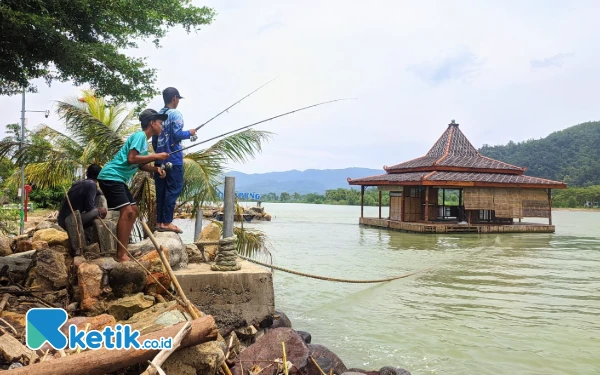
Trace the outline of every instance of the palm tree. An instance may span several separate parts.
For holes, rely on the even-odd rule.
[[[61,186],[68,186],[77,177],[82,177],[85,169],[90,164],[94,163],[102,165],[109,161],[117,150],[123,145],[125,139],[136,130],[136,125],[132,122],[133,112],[125,105],[108,106],[104,98],[97,98],[92,91],[84,91],[81,98],[58,102],[57,113],[65,126],[67,132],[63,133],[43,124],[39,126],[32,132],[21,149],[19,141],[9,140],[0,142],[0,156],[11,156],[18,166],[25,164],[25,173],[26,181],[40,189]],[[10,185],[18,185],[18,173],[9,180]]]
[[[29,140],[23,149],[19,149],[20,143],[14,140],[0,141],[0,156],[10,156],[18,166],[25,164],[26,181],[40,189],[60,186],[68,186],[78,177],[83,177],[83,172],[88,165],[94,163],[103,165],[109,161],[123,145],[128,136],[140,128],[139,123],[134,120],[134,111],[124,104],[109,105],[104,98],[96,97],[94,91],[83,91],[82,97],[58,102],[57,113],[64,123],[67,132],[63,133],[44,125],[39,126],[31,135]],[[271,133],[262,131],[247,130],[226,137],[207,148],[184,154],[184,188],[180,196],[181,203],[192,203],[195,211],[204,203],[218,201],[218,190],[228,162],[245,162],[262,151],[262,143],[270,138]],[[152,229],[156,223],[156,199],[152,174],[140,171],[131,179],[130,188],[139,207],[141,220],[145,220]],[[238,236],[239,246],[247,256],[253,254],[262,249],[267,250],[266,236],[258,231],[242,230]],[[14,187],[18,185],[19,177],[17,173],[10,179]],[[38,155],[33,160],[30,155]]]

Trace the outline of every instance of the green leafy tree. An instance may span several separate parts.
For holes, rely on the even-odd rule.
[[[479,150],[483,155],[509,163],[527,168],[527,175],[566,182],[571,186],[591,186],[600,184],[600,146],[600,122],[589,122],[570,127],[566,129],[552,133],[543,139],[532,139],[517,143],[511,141],[506,145],[491,146],[485,145]]]
[[[188,32],[199,30],[200,26],[210,24],[216,13],[210,8],[193,6],[189,0],[121,0],[117,1],[71,0],[54,1],[50,0],[25,1],[21,0],[2,0],[0,7],[0,95],[10,95],[21,91],[24,86],[30,91],[35,91],[37,87],[30,85],[30,80],[43,77],[49,85],[54,80],[64,81],[71,80],[77,85],[88,83],[101,95],[110,95],[117,101],[140,102],[154,95],[155,70],[148,67],[143,58],[129,57],[122,51],[137,47],[136,40],[152,39],[158,48],[161,40],[172,27],[181,26]]]
[[[280,199],[282,202],[286,202],[290,201],[291,196],[290,195],[290,194],[286,192],[282,192],[280,195]]]

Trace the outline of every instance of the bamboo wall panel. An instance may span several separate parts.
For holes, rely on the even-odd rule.
[[[401,208],[402,197],[400,196],[391,196],[390,199],[390,220],[394,220],[399,221],[401,220],[401,214],[402,206]]]
[[[522,208],[520,192],[521,189],[494,189],[494,204],[495,216],[499,218],[522,218]]]
[[[494,210],[494,189],[490,188],[463,188],[463,196],[464,206],[466,210]]]
[[[491,210],[495,211],[495,216],[499,218],[522,218],[527,217],[546,218],[550,217],[550,207],[548,203],[547,193],[544,189],[496,188],[466,188],[463,190],[464,198],[464,205],[466,210]]]

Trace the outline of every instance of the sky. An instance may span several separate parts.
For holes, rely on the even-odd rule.
[[[600,1],[373,1],[369,2],[343,1],[210,0],[194,1],[195,5],[213,7],[217,13],[214,22],[189,35],[180,28],[171,30],[158,50],[151,42],[142,42],[138,49],[126,51],[130,56],[147,56],[147,64],[157,69],[157,85],[161,90],[168,86],[177,87],[184,98],[179,105],[187,128],[198,126],[267,81],[277,79],[204,127],[198,134],[200,140],[282,113],[319,102],[341,98],[355,98],[309,109],[259,125],[256,129],[275,133],[257,157],[243,164],[231,164],[230,168],[247,173],[260,173],[276,171],[357,167],[380,168],[424,155],[453,118],[476,147],[543,138],[553,132],[584,122],[599,120],[597,89],[600,85],[599,49],[594,47],[600,38],[600,30],[596,25],[600,10]],[[27,95],[27,110],[53,110],[53,102],[76,96],[80,89],[69,83],[54,83],[50,87],[39,81],[39,93]],[[4,124],[19,122],[22,97],[0,97],[1,137],[4,132]],[[43,122],[59,130],[64,129],[54,112],[46,120],[43,113],[27,113],[28,128]],[[158,110],[164,105],[157,96],[149,105]]]

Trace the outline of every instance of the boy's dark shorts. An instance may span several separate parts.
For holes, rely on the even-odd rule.
[[[104,194],[107,201],[107,205],[109,210],[118,210],[123,207],[129,205],[137,205],[133,197],[126,184],[117,181],[105,180],[98,180],[99,185],[101,189]]]

